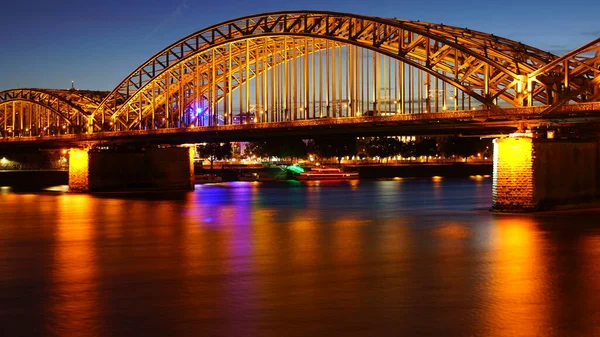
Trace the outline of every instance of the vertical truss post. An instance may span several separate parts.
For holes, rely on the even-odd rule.
[[[303,110],[304,112],[303,117],[305,120],[308,119],[309,100],[310,92],[310,88],[312,88],[312,85],[309,86],[309,41],[307,37],[304,40],[304,95]]]
[[[337,60],[337,68],[338,66],[337,74],[337,78],[338,96],[337,94],[338,100],[338,104],[337,104],[339,112],[339,117],[343,117],[343,106],[342,101],[343,103],[342,88],[343,84],[342,77],[342,66],[343,62],[342,57],[342,46],[340,43],[337,47],[337,51],[338,55]],[[334,54],[336,52],[335,48],[334,50]],[[334,117],[336,117],[335,112],[334,113]]]
[[[259,121],[260,117],[260,109],[261,109],[259,105],[259,79],[260,79],[259,75],[260,71],[259,66],[259,60],[260,58],[259,54],[259,50],[257,47],[254,52],[255,53],[254,58],[254,77],[255,107],[255,113],[254,120],[255,122]]]
[[[315,118],[316,116],[316,62],[316,57],[317,51],[315,42],[315,38],[312,38],[312,65],[311,69],[312,75],[311,73],[312,82],[311,86],[312,90],[312,117]],[[308,108],[308,104],[307,102],[307,106]]]
[[[332,62],[331,66],[332,70],[332,76],[331,80],[332,86],[331,107],[332,105],[332,117],[337,117],[337,107],[338,99],[339,99],[336,94],[337,84],[337,68],[336,47],[336,43],[335,40],[332,44],[332,48],[331,52],[332,56]]]
[[[249,40],[245,40],[245,76],[244,85],[245,89],[244,94],[244,107],[246,116],[245,121],[246,123],[250,123],[250,94],[249,90],[250,86],[250,55]]]
[[[291,120],[297,120],[298,100],[297,94],[298,88],[297,84],[298,80],[297,64],[298,62],[297,58],[296,39],[292,38],[291,59],[292,64],[291,71],[291,83],[292,81],[291,90],[292,90],[291,95]]]

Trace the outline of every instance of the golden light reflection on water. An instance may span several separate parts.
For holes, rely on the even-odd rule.
[[[276,264],[279,257],[275,254],[273,252],[278,250],[278,246],[280,235],[277,230],[280,228],[270,220],[260,223],[256,223],[253,226],[253,245],[254,253],[257,257],[255,260],[255,265],[258,272],[265,273],[272,269]],[[266,211],[262,216],[271,219],[271,212]]]
[[[489,298],[487,302],[489,307],[483,312],[487,314],[485,321],[486,336],[547,336],[550,323],[551,300],[547,270],[547,262],[542,251],[544,243],[537,230],[535,221],[531,218],[526,217],[498,216],[493,220],[497,231],[493,237],[495,249],[492,251],[490,271],[491,277],[487,286]]]
[[[463,224],[456,222],[449,222],[443,224],[438,228],[434,230],[434,232],[444,238],[463,239],[469,238],[471,235],[471,230]]]
[[[101,310],[99,300],[97,258],[92,244],[94,235],[93,200],[89,195],[64,195],[59,198],[57,214],[57,228],[55,257],[52,269],[54,284],[52,299],[50,305],[51,321],[51,329],[60,336],[99,336],[100,314]]]
[[[350,204],[347,183],[306,193],[306,188],[254,188],[263,184],[220,185],[192,192],[178,198],[97,197],[71,194],[26,196],[9,193],[0,221],[0,241],[8,238],[25,246],[34,239],[39,269],[50,272],[31,273],[15,255],[29,255],[14,247],[0,245],[0,269],[30,277],[26,281],[49,277],[38,285],[44,308],[39,311],[34,304],[27,308],[31,317],[43,313],[44,335],[70,336],[135,335],[150,326],[155,335],[176,336],[199,330],[204,335],[278,335],[329,336],[334,329],[346,335],[367,331],[364,335],[451,336],[600,336],[600,319],[595,316],[600,302],[600,233],[593,216],[584,226],[573,225],[574,220],[587,221],[585,217],[566,217],[566,221],[549,216],[545,220],[524,215],[495,216],[487,212],[406,208],[396,196],[423,198],[409,188],[418,182],[360,182],[357,192],[366,197]],[[443,199],[454,193],[452,180],[446,179],[440,189],[427,179],[426,201],[437,187]],[[468,194],[489,193],[489,189],[480,188]],[[19,232],[33,218],[28,232]],[[18,207],[29,210],[23,218]],[[28,233],[41,228],[39,236]],[[22,217],[23,224],[12,224]]]
[[[583,237],[581,241],[581,246],[579,250],[583,258],[580,267],[584,275],[581,279],[583,280],[582,295],[584,299],[582,302],[583,311],[579,318],[585,327],[590,327],[590,330],[584,332],[589,336],[600,336],[600,315],[597,310],[595,315],[587,315],[587,312],[592,311],[597,307],[600,301],[600,232],[597,232],[596,235]]]
[[[368,224],[368,221],[361,220],[347,217],[341,217],[332,224],[333,228],[334,228],[331,245],[331,251],[336,262],[336,264],[342,264],[359,263],[361,258],[363,255],[363,241],[361,237],[361,227]]]
[[[294,214],[289,223],[290,225],[290,240],[292,253],[292,257],[299,266],[308,267],[313,266],[318,263],[318,228],[318,213],[313,209],[308,209],[303,212]]]

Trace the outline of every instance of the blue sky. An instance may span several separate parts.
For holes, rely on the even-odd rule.
[[[475,29],[516,40],[560,55],[600,36],[600,22],[597,18],[600,8],[600,1],[594,0],[571,1],[572,5],[556,0],[533,0],[484,2],[475,6],[468,0],[447,1],[435,0],[419,1],[380,0],[286,1],[256,0],[210,1],[202,0],[162,1],[154,0],[50,1],[34,0],[30,1],[12,1],[4,6],[0,29],[0,90],[23,87],[52,88],[69,88],[72,79],[80,89],[111,90],[129,73],[149,57],[175,41],[205,27],[231,18],[263,12],[294,9],[317,9],[440,23]]]

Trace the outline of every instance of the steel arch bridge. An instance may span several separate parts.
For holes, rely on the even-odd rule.
[[[81,133],[87,131],[87,126],[92,120],[92,115],[108,92],[96,91],[68,90],[25,88],[27,89],[13,89],[0,92],[0,126],[2,134],[6,137],[13,137],[55,135],[73,133]]]
[[[182,129],[240,124],[278,123],[327,118],[424,114],[476,109],[493,111],[496,115],[511,114],[515,107],[531,107],[542,114],[560,110],[562,105],[600,101],[600,38],[560,57],[518,42],[473,30],[438,24],[322,11],[285,11],[242,17],[208,27],[175,42],[150,58],[131,73],[109,93],[95,94],[100,100],[74,97],[74,91],[30,89],[11,90],[0,93],[0,113],[4,137],[23,135],[23,130],[40,129],[50,119],[27,118],[23,112],[17,117],[14,101],[24,101],[39,105],[56,117],[56,127],[68,133],[80,132]]]

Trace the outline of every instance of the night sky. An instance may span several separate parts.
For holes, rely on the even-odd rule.
[[[33,0],[29,1],[13,1],[3,4],[0,26],[0,90],[23,87],[50,88],[69,88],[73,79],[78,89],[110,90],[145,60],[168,45],[183,37],[210,25],[233,18],[263,12],[296,9],[317,9],[432,22],[471,28],[516,40],[560,55],[600,36],[600,23],[598,19],[600,0],[561,1],[555,0],[485,1],[474,7],[475,0],[444,1],[438,0],[392,0],[274,1],[260,0],[254,1],[238,0],[228,1],[186,0],[180,1],[134,0],[64,1]]]

